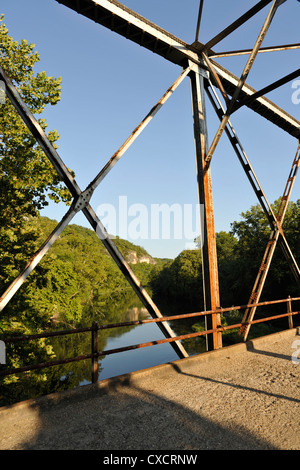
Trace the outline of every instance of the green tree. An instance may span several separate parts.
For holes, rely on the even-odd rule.
[[[7,97],[5,103],[0,105],[0,236],[0,293],[2,294],[37,249],[40,230],[37,220],[38,212],[48,204],[49,199],[70,203],[71,195],[59,178],[56,172]],[[35,46],[24,39],[19,43],[10,36],[4,22],[4,16],[0,15],[0,63],[25,102],[46,133],[51,144],[56,148],[59,136],[56,130],[47,132],[47,121],[41,117],[46,105],[54,105],[60,100],[61,78],[48,77],[45,71],[34,73],[34,66],[39,60],[39,54],[34,50]],[[33,302],[32,291],[46,272],[46,268],[39,265],[26,281],[21,288],[1,313],[0,320],[0,333],[6,336],[30,333],[42,330],[48,318],[37,307]],[[31,363],[47,360],[54,353],[44,340],[31,344],[9,346],[7,353],[8,367],[16,367],[24,365],[29,358]],[[27,385],[22,384],[21,389],[45,380],[46,374],[42,371],[27,379]],[[20,378],[11,376],[4,379],[4,385],[9,387],[9,395]]]
[[[57,201],[70,202],[71,196],[65,185],[61,182],[56,172],[9,100],[7,98],[5,104],[0,106],[0,208],[1,217],[0,234],[1,239],[0,252],[0,289],[2,293],[7,286],[19,272],[38,247],[36,242],[39,231],[38,225],[31,223],[40,210],[48,204],[47,198]],[[34,49],[35,45],[23,40],[19,43],[9,36],[8,30],[3,21],[4,17],[0,16],[0,61],[1,65],[10,78],[25,102],[33,114],[41,115],[47,104],[54,105],[60,100],[61,84],[61,78],[48,77],[45,71],[34,74],[34,66],[39,60],[39,55]],[[3,311],[1,318],[11,316],[12,311],[22,311],[25,299],[23,288],[22,295],[17,295],[12,304]],[[56,130],[47,132],[49,140],[56,149],[59,136]],[[47,130],[47,123],[44,118],[37,119],[43,129]]]
[[[201,310],[203,306],[202,271],[201,250],[184,250],[174,260],[167,263],[163,269],[158,274],[156,278],[152,279],[151,285],[157,302],[168,306],[173,305],[173,309],[176,304],[175,313],[178,308],[184,308],[186,311],[192,309]]]
[[[237,289],[240,303],[246,303],[250,294],[265,251],[271,230],[269,226],[266,218],[260,206],[256,205],[240,215],[242,220],[231,223],[231,231],[237,238],[238,242],[235,249],[236,259],[237,260],[235,276]],[[298,287],[291,273],[291,271],[278,243],[277,244],[263,292],[263,299],[268,300],[278,298],[284,298],[290,295],[299,295]],[[283,228],[286,238],[298,264],[300,263],[300,241],[298,236],[300,228],[300,199],[295,202],[289,201],[283,225]],[[280,198],[272,204],[272,209],[276,215],[280,202]]]
[[[232,305],[233,299],[237,292],[236,278],[235,277],[238,263],[236,253],[238,241],[237,237],[232,232],[219,231],[221,232],[216,233],[216,242],[218,263],[219,279],[220,299],[221,305],[225,306]],[[196,247],[201,248],[200,237],[195,238]]]
[[[232,223],[230,232],[222,231],[216,234],[216,240],[220,286],[220,300],[223,307],[245,304],[248,302],[269,238],[271,230],[266,216],[258,203],[241,214],[241,219]],[[153,282],[153,290],[158,299],[167,298],[169,302],[181,300],[183,303],[190,300],[198,309],[200,304],[194,304],[195,294],[202,288],[201,271],[200,237],[194,239],[199,249],[196,255],[191,252],[184,252],[162,270]],[[268,300],[284,298],[289,295],[294,296],[299,296],[299,288],[292,275],[291,271],[278,243],[272,261],[266,282],[263,291],[263,300]],[[298,235],[300,231],[300,199],[295,202],[290,201],[287,207],[283,228],[286,238],[298,264],[300,264],[300,239]],[[194,269],[192,259],[197,255],[199,264],[197,275]],[[274,213],[278,211],[280,199],[277,199],[272,206]]]

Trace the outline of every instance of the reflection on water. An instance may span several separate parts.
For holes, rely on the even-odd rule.
[[[103,379],[153,366],[178,359],[178,356],[170,344],[166,343],[153,346],[140,348],[109,355],[99,361],[100,372],[99,379]],[[164,336],[157,324],[151,323],[138,326],[122,334],[117,338],[109,338],[107,342],[107,349],[112,349],[163,339]]]
[[[107,355],[101,356],[98,361],[99,367],[99,380],[101,380],[166,363],[178,359],[178,355],[170,343],[165,343]],[[103,352],[110,350],[159,340],[166,338],[157,323],[145,323],[147,324],[120,327],[98,331],[98,350]],[[86,354],[90,353],[90,336],[79,335],[74,341],[73,337],[60,338],[54,344],[55,356],[60,359],[74,355]],[[119,304],[116,309],[109,314],[104,324],[127,322],[151,318],[146,308],[141,305],[121,308]],[[88,363],[82,362],[72,364],[72,376],[68,373],[61,376],[64,382],[69,382],[76,386],[91,383],[90,361]],[[192,326],[195,322],[195,318],[168,322],[176,335],[181,335],[193,332]],[[205,351],[205,341],[203,337],[182,341],[189,355],[193,355]],[[77,379],[74,384],[75,374]]]
[[[178,356],[170,343],[166,343],[108,355],[99,360],[99,379],[101,380],[126,373],[177,360]],[[114,333],[111,329],[112,336],[106,337],[106,344],[105,349],[108,350],[148,342],[166,338],[157,323],[149,323],[136,326],[123,328],[117,328]],[[133,321],[151,318],[146,308],[142,307],[135,307],[127,309],[124,313],[124,317],[121,321]],[[204,338],[196,338],[183,341],[184,346],[190,355],[196,354],[205,351],[205,342]],[[176,335],[188,334],[194,331],[190,328],[195,321],[193,318],[192,322],[188,320],[170,321],[169,324]]]
[[[98,360],[99,368],[99,380],[105,379],[172,361],[178,359],[178,357],[172,346],[168,343],[148,347],[144,347],[103,356]],[[165,338],[157,323],[148,323],[140,325],[121,327],[99,331],[98,336],[98,341],[102,351],[116,349],[162,339]],[[147,319],[151,318],[146,308],[136,306],[119,313],[120,318],[118,322],[127,322]],[[85,379],[81,384],[86,384],[90,382]]]
[[[91,383],[91,359],[73,362],[18,375],[15,381],[0,384],[0,406],[58,391],[74,388],[82,385]],[[170,343],[165,343],[99,357],[99,380],[105,379],[177,360],[178,356]],[[98,331],[98,351],[104,351],[164,339],[164,335],[157,323],[148,323],[140,325],[128,326],[102,330]],[[62,360],[91,353],[91,332],[49,338],[44,346],[53,351],[53,356],[34,361],[38,363],[53,360]],[[100,324],[107,324],[134,321],[150,318],[148,311],[141,305],[131,304],[130,309],[127,302],[123,307],[119,304],[104,316],[99,318],[90,318],[85,321],[88,326],[95,320]],[[198,321],[194,319],[176,320],[168,322],[176,335],[181,335],[193,332],[192,326]],[[189,355],[196,354],[205,351],[205,342],[204,337],[189,339],[182,342]],[[165,317],[171,313],[164,311]]]

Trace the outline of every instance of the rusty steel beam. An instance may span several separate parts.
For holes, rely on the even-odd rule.
[[[77,197],[81,192],[75,180],[48,139],[45,133],[40,125],[21,98],[17,90],[0,64],[0,78],[5,84],[6,94],[12,103],[16,110],[43,150],[59,175],[61,179],[66,185],[73,197]]]
[[[200,206],[204,207],[204,220],[201,229],[202,272],[203,280],[203,287],[205,310],[214,310],[220,307],[219,288],[218,269],[213,206],[211,175],[210,170],[204,171],[206,153],[208,146],[204,85],[203,69],[194,67],[190,75],[191,81],[192,103],[193,109],[194,131],[196,157],[197,177]],[[207,350],[222,348],[222,337],[220,332],[214,332],[213,335],[207,335]],[[213,314],[206,317],[207,329],[216,328],[221,325],[220,314]]]
[[[133,143],[140,134],[151,121],[156,114],[166,102],[172,95],[178,86],[179,86],[190,71],[190,69],[188,66],[180,75],[157,103],[150,111],[147,115],[135,129],[132,133],[110,159],[88,186],[87,188],[89,188],[94,191],[96,188],[105,177]]]
[[[225,128],[225,132],[237,156],[248,179],[263,210],[267,218],[272,230],[275,228],[277,221],[271,206],[254,171],[247,155],[242,145],[230,120],[228,122]],[[207,80],[205,87],[206,91],[212,105],[220,121],[225,112],[221,102],[210,80]]]
[[[55,0],[59,3],[64,5],[80,14],[113,31],[157,54],[163,57],[169,61],[182,67],[186,67],[189,60],[199,65],[203,65],[201,57],[201,53],[203,49],[203,44],[196,42],[190,45],[115,0],[80,0],[80,2],[76,2],[72,0]],[[300,122],[266,98],[262,97],[249,104],[250,109],[259,114],[287,132],[291,135],[298,138],[300,137]],[[225,90],[228,95],[232,96],[239,79],[233,74],[212,60],[210,60],[222,81]],[[255,89],[245,84],[240,93],[240,98],[255,93]],[[215,52],[210,50],[206,52],[209,55]]]
[[[255,100],[260,97],[272,91],[296,78],[300,76],[300,68],[293,72],[272,83],[251,95],[240,100],[236,104],[233,109],[232,112],[234,112],[242,106],[244,106]]]
[[[230,51],[218,52],[214,52],[212,51],[208,52],[208,56],[212,58],[219,58],[236,56],[243,55],[247,55],[251,53],[251,49],[244,49],[240,50]],[[293,44],[281,45],[265,47],[261,47],[258,53],[272,52],[276,52],[280,51],[289,50],[299,49],[300,47],[300,43],[297,43]]]
[[[270,26],[274,16],[278,8],[284,1],[274,0],[260,32],[254,45],[251,53],[249,57],[242,73],[239,80],[233,93],[225,114],[221,122],[210,147],[207,153],[206,159],[205,159],[207,168],[209,166],[213,155],[216,148],[220,140],[224,130],[228,121],[234,105],[238,98],[249,74],[259,50],[268,30]]]
[[[214,66],[206,54],[203,51],[202,56],[205,64],[206,64],[211,75],[212,80],[219,89],[227,106],[229,105],[230,99],[224,88],[221,80]]]
[[[115,0],[81,0],[77,2],[73,0],[55,0],[59,3],[64,5],[82,15],[121,35],[178,65],[184,67],[188,58],[192,60],[198,61],[198,54],[190,50],[188,44],[183,41],[124,5]]]
[[[37,252],[33,255],[24,268],[14,280],[0,297],[0,312],[2,311],[11,299],[19,289],[22,285],[26,279],[35,268],[51,247],[58,238],[64,229],[71,221],[76,213],[74,209],[74,202],[71,207],[53,231],[41,246]]]
[[[204,1],[205,0],[200,0],[198,16],[196,29],[195,40],[196,41],[198,41],[200,29],[201,22],[203,9]]]
[[[244,14],[230,25],[218,34],[203,46],[203,50],[207,50],[211,48],[229,35],[245,23],[251,18],[268,5],[273,0],[262,0]]]
[[[260,297],[263,289],[278,240],[281,240],[281,247],[294,275],[295,279],[300,287],[300,270],[287,244],[282,230],[276,230],[271,232],[269,240],[256,278],[248,304],[259,302]],[[289,175],[276,217],[279,227],[282,226],[287,208],[290,197],[300,163],[300,142],[289,174]],[[256,311],[256,307],[251,307],[246,310],[243,319],[243,323],[250,322],[253,320]],[[239,333],[246,342],[250,328],[250,324],[241,326]]]
[[[217,331],[225,331],[241,327],[244,323],[239,323],[221,327],[220,328],[182,335],[170,338],[152,341],[108,350],[98,351],[98,345],[94,343],[96,338],[92,338],[92,353],[78,356],[70,358],[36,364],[32,365],[9,369],[0,370],[0,376],[6,376],[18,373],[35,370],[90,359],[92,359],[93,372],[92,376],[95,383],[98,379],[98,361],[96,361],[99,357],[141,348],[153,346],[166,343],[171,343],[175,341],[188,339],[211,334]],[[15,343],[21,341],[28,341],[38,337],[43,338],[51,336],[59,336],[91,331],[95,336],[102,327],[93,322],[93,326],[82,329],[67,330],[36,335],[26,335],[22,337],[14,337],[6,339],[4,343]],[[291,308],[291,301],[295,299],[287,298],[288,306],[288,312],[283,314],[275,315],[251,321],[250,325],[283,318],[288,318],[290,329],[292,326],[292,317],[299,314],[299,310],[293,312]],[[122,323],[118,324],[107,325],[112,328],[122,326]],[[137,324],[137,322],[126,322],[132,325]],[[230,307],[230,310],[234,309],[238,309],[241,307]],[[180,316],[183,318],[190,315]],[[265,302],[268,304],[272,302]]]
[[[255,100],[247,102],[246,106],[253,110],[255,112],[271,122],[288,133],[292,136],[298,139],[300,138],[300,122],[279,107],[274,102],[263,96],[255,99]],[[219,64],[210,58],[210,62],[221,79],[224,89],[228,95],[232,96],[238,83],[238,78]],[[239,95],[240,99],[252,96],[257,90],[245,83]]]

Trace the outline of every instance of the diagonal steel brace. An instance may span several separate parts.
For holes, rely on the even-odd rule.
[[[231,99],[227,107],[226,113],[224,115],[222,119],[216,134],[209,149],[207,153],[206,160],[207,169],[209,166],[215,150],[220,140],[234,106],[246,81],[262,43],[269,28],[271,24],[273,18],[278,8],[283,1],[278,0],[274,0],[274,1],[265,21],[256,41],[240,78],[234,91]]]
[[[225,129],[225,130],[225,131],[236,153],[250,183],[268,220],[271,230],[281,235],[279,241],[283,252],[287,260],[297,283],[300,284],[300,270],[284,235],[282,227],[285,212],[283,208],[279,210],[277,215],[275,215],[269,202],[255,174],[244,149],[229,119]],[[206,91],[213,106],[220,120],[224,109],[218,97],[210,80],[207,81]],[[295,158],[288,180],[284,194],[284,199],[290,194],[291,188],[289,183],[296,175],[295,160],[297,163],[297,168],[299,164],[298,159]],[[214,97],[209,90],[209,86],[213,92]],[[281,214],[279,218],[279,213]]]

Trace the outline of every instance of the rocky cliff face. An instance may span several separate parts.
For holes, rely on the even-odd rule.
[[[138,256],[136,251],[131,250],[131,251],[128,252],[126,256],[126,261],[130,264],[146,263],[151,264],[156,264],[156,261],[149,255],[145,255],[145,254]]]

